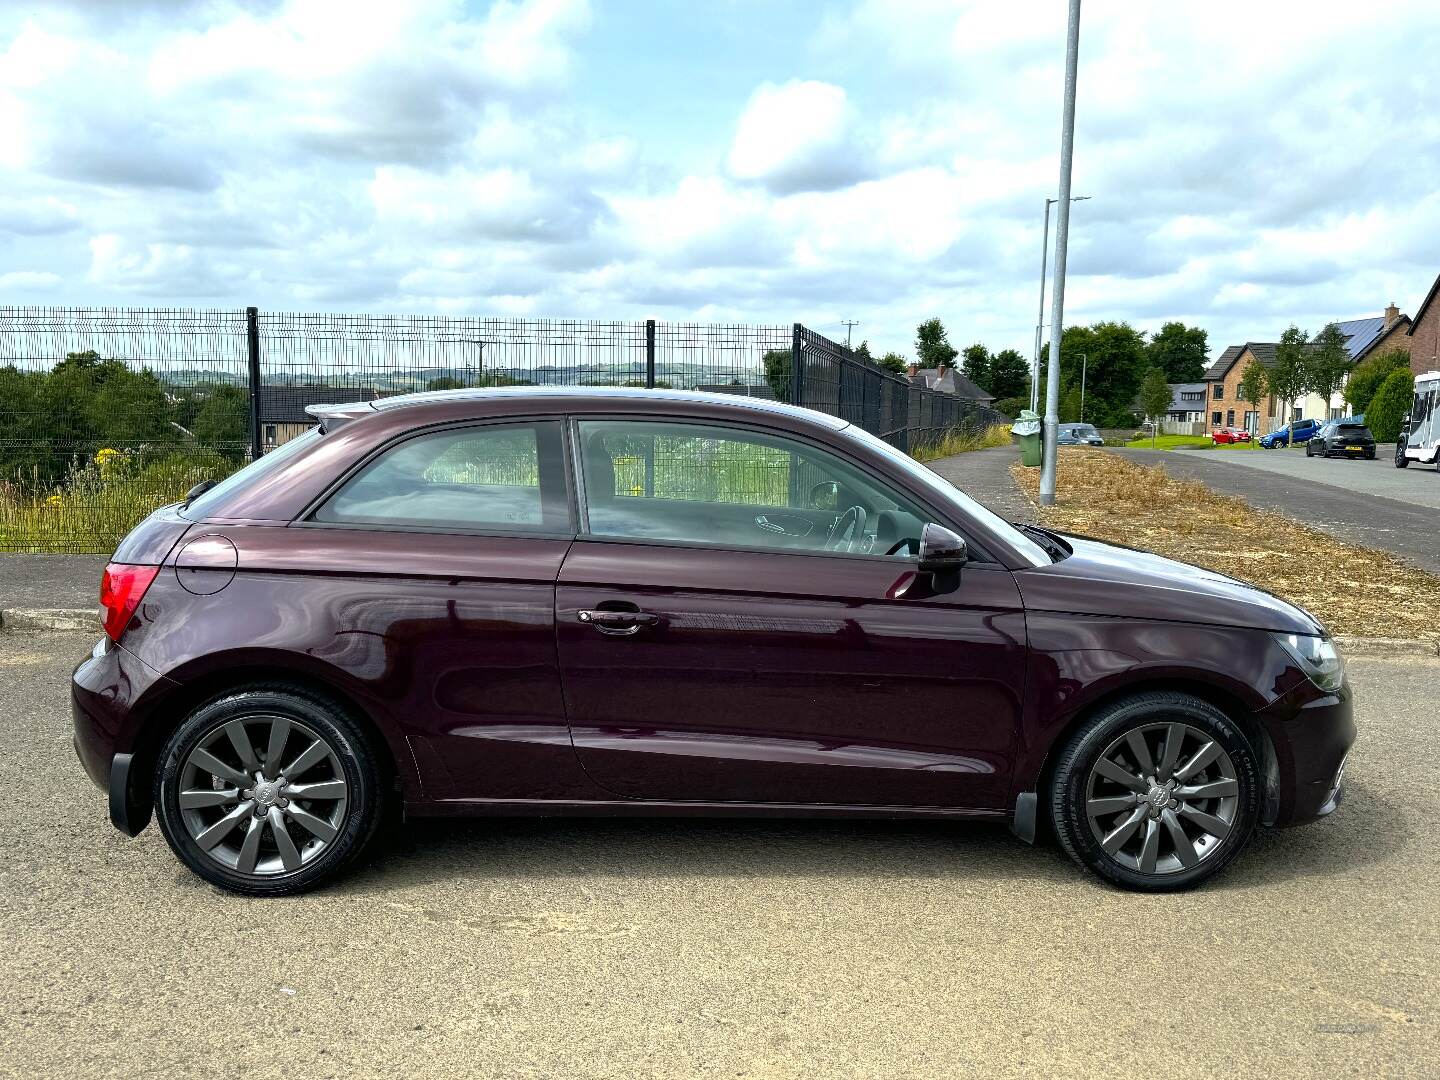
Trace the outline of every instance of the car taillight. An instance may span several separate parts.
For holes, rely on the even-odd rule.
[[[150,585],[159,571],[159,567],[111,563],[105,567],[102,577],[100,595],[100,606],[105,632],[112,641],[118,643]]]

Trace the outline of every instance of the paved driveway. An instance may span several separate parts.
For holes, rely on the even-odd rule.
[[[1322,484],[1440,510],[1440,477],[1435,466],[1412,464],[1407,469],[1396,469],[1393,464],[1393,446],[1381,446],[1376,460],[1306,457],[1303,450],[1250,451],[1246,452],[1194,450],[1179,450],[1172,453],[1189,457],[1213,459],[1214,463],[1265,471],[1305,485]]]
[[[1329,821],[1261,836],[1212,887],[1166,898],[1118,892],[1077,871],[1053,847],[1027,848],[1000,829],[932,823],[588,820],[504,820],[411,824],[368,865],[330,890],[291,900],[242,899],[210,889],[178,865],[153,827],[132,842],[107,825],[102,797],[82,775],[70,745],[65,679],[90,638],[0,638],[0,1075],[23,1077],[368,1077],[586,1078],[721,1077],[778,1080],[842,1077],[1436,1076],[1440,1068],[1440,793],[1431,774],[1440,754],[1440,661],[1353,661],[1361,736],[1347,772],[1350,797]]]

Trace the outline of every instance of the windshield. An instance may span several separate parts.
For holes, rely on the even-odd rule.
[[[861,428],[852,425],[844,429],[846,435],[856,438],[882,453],[920,489],[937,497],[959,503],[965,512],[987,528],[1000,535],[1014,548],[1019,551],[1037,567],[1051,565],[1052,560],[1046,549],[1008,522],[908,455]]]
[[[287,460],[320,438],[321,433],[318,426],[281,445],[242,468],[193,500],[181,510],[181,515],[196,521],[212,514],[234,495],[250,489],[272,474]]]

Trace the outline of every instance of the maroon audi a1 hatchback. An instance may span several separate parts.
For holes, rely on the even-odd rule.
[[[320,425],[218,484],[147,518],[119,546],[101,584],[105,635],[72,678],[76,745],[87,773],[108,793],[111,822],[133,836],[155,815],[176,855],[207,881],[246,894],[292,894],[331,878],[359,856],[392,798],[410,815],[559,814],[882,816],[1005,820],[1027,842],[1048,827],[1073,860],[1122,887],[1165,891],[1197,885],[1232,861],[1257,825],[1290,825],[1326,815],[1340,802],[1342,765],[1355,734],[1343,664],[1323,626],[1305,612],[1249,585],[1157,556],[1004,521],[904,454],[842,420],[785,405],[692,392],[514,389],[421,394],[312,410]]]

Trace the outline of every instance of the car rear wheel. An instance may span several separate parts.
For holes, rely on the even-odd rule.
[[[1258,819],[1261,789],[1257,757],[1244,733],[1218,709],[1201,699],[1175,692],[1149,692],[1114,703],[1081,727],[1060,752],[1049,797],[1052,823],[1060,843],[1073,860],[1118,886],[1143,891],[1176,891],[1194,887],[1222,870],[1245,847]]]
[[[155,798],[161,830],[177,856],[202,878],[229,891],[259,896],[286,895],[306,891],[334,877],[357,858],[374,833],[380,818],[381,790],[377,760],[355,722],[329,702],[289,688],[253,687],[230,692],[201,706],[181,723],[166,742],[157,772]]]

